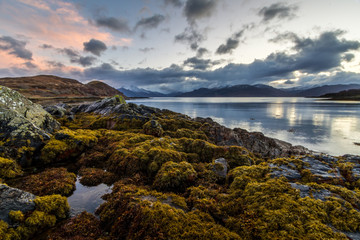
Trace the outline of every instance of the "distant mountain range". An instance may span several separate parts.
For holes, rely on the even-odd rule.
[[[125,88],[120,88],[119,90],[129,97],[318,97],[330,93],[336,93],[342,91],[353,89],[360,89],[360,84],[348,84],[326,85],[308,88],[306,89],[296,89],[298,88],[284,89],[276,88],[266,85],[260,84],[255,85],[237,85],[228,87],[216,88],[202,88],[194,90],[189,92],[181,93],[175,93],[165,94],[157,92],[154,92],[139,88],[134,89],[130,90]]]

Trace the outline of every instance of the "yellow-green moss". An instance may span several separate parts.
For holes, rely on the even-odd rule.
[[[22,172],[20,166],[13,160],[5,158],[0,157],[0,178],[13,178],[18,176],[22,174]]]
[[[163,164],[163,165],[157,174],[154,181],[153,186],[157,189],[165,191],[183,191],[189,186],[195,182],[197,176],[196,172],[190,163],[184,162],[177,163],[170,161]]]

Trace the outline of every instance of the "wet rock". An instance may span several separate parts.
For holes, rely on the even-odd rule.
[[[215,160],[212,168],[213,172],[218,176],[222,178],[226,178],[227,173],[228,169],[228,164],[225,158],[219,158]]]
[[[25,213],[29,211],[31,211],[35,209],[35,203],[32,201],[36,198],[33,194],[14,188],[12,188],[6,185],[0,184],[0,220],[2,220],[10,224],[10,220],[8,215],[10,211],[17,211],[19,210]]]
[[[33,103],[17,92],[5,87],[0,87],[0,141],[5,142],[0,148],[0,153],[11,158],[17,159],[21,165],[28,165],[32,162],[28,156],[44,145],[43,141],[50,138],[49,134],[53,133],[54,130],[59,128],[60,124],[47,112],[39,105]]]
[[[331,192],[325,189],[317,190],[314,189],[307,185],[305,185],[294,183],[290,183],[291,186],[296,189],[300,190],[300,197],[304,198],[305,197],[311,197],[318,200],[326,201],[328,197],[329,197],[333,194]]]
[[[283,176],[290,180],[296,180],[301,179],[301,175],[295,168],[294,170],[295,166],[292,162],[290,166],[284,165],[280,165],[280,166],[273,164],[269,164],[269,167],[271,167],[271,177],[276,178],[282,177]]]
[[[360,240],[360,232],[343,232],[349,239],[354,240]]]
[[[330,180],[336,178],[343,178],[340,173],[338,169],[334,169],[322,162],[316,159],[309,157],[304,157],[306,158],[302,158],[302,161],[309,164],[309,166],[304,165],[304,169],[306,169],[310,170],[313,175],[319,179],[317,180]]]

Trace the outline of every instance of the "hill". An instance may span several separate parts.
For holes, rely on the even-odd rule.
[[[83,101],[87,99],[93,100],[109,96],[120,95],[124,96],[124,94],[108,85],[99,81],[94,81],[84,84],[76,80],[49,75],[40,75],[36,76],[11,78],[0,78],[0,84],[15,90],[34,101],[39,102],[46,100],[48,101],[54,99],[68,101],[77,101],[77,99]]]
[[[130,89],[124,88],[119,88],[118,90],[125,94],[128,97],[165,97],[168,95],[158,92],[151,91],[139,88]]]
[[[351,89],[349,90],[341,91],[337,93],[334,93],[326,94],[319,97],[325,98],[328,98],[332,100],[360,100],[360,89]]]

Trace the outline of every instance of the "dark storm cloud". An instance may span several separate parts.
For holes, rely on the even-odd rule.
[[[89,42],[85,42],[83,43],[84,47],[84,51],[90,52],[91,53],[97,56],[100,56],[102,52],[106,51],[107,49],[107,48],[106,44],[99,40],[93,39],[92,38]]]
[[[1,37],[0,38],[0,50],[6,51],[8,54],[13,55],[19,58],[27,60],[32,60],[32,52],[28,50],[25,48],[27,43],[25,41],[21,41],[13,38],[9,36],[3,36]]]
[[[295,13],[298,9],[298,7],[296,6],[290,6],[285,3],[284,3],[278,2],[280,3],[275,3],[267,7],[263,7],[263,8],[259,10],[258,15],[261,16],[263,21],[266,22],[276,18],[281,19],[286,19],[286,18],[290,19],[294,17],[295,17]]]
[[[204,56],[206,54],[210,52],[205,48],[198,48],[197,51],[197,55],[196,56],[200,58]]]
[[[181,7],[183,4],[184,3],[180,0],[164,0],[165,4],[168,5],[168,4],[172,5],[176,7]]]
[[[51,49],[54,47],[51,45],[47,44],[43,44],[39,46],[40,48],[45,49]]]
[[[191,27],[189,27],[185,29],[184,32],[179,34],[175,36],[175,42],[179,42],[184,43],[189,45],[192,50],[196,50],[201,42],[205,40],[206,39],[204,35],[200,33],[195,29]]]
[[[183,64],[187,66],[189,66],[193,68],[194,69],[201,70],[205,70],[215,65],[220,64],[220,61],[213,61],[210,59],[202,59],[197,57],[193,57],[185,60]]]
[[[143,18],[139,21],[137,22],[135,26],[135,30],[140,27],[140,28],[147,29],[157,28],[165,19],[165,17],[163,15],[157,14],[153,16],[148,18]]]
[[[119,32],[127,33],[131,32],[127,20],[118,18],[110,17],[100,17],[96,19],[95,20],[95,24],[100,27],[106,27],[110,29],[111,30]]]
[[[285,39],[292,41],[294,45],[293,49],[295,53],[289,54],[286,52],[278,52],[271,54],[264,59],[260,60],[255,60],[251,63],[247,64],[229,64],[223,67],[213,70],[206,70],[214,63],[209,60],[196,58],[190,58],[185,60],[184,64],[193,68],[192,70],[186,70],[179,66],[175,65],[161,70],[148,68],[141,68],[129,70],[118,70],[110,66],[101,66],[85,69],[85,75],[88,78],[94,78],[111,80],[113,84],[118,86],[131,83],[132,85],[145,86],[149,86],[159,84],[164,84],[168,87],[177,88],[181,89],[189,79],[194,79],[194,84],[199,87],[205,87],[223,85],[267,83],[281,79],[291,79],[295,78],[294,71],[297,71],[308,74],[300,80],[305,83],[326,82],[326,77],[320,78],[322,72],[327,72],[340,69],[343,56],[350,51],[358,50],[360,46],[360,42],[341,39],[339,31],[322,33],[319,37],[313,39],[307,38],[301,38],[293,34],[287,34],[292,37]],[[360,80],[359,74],[337,74],[337,78],[333,77],[329,78],[334,82],[341,81],[342,76],[347,82]]]
[[[295,55],[286,56],[289,65],[294,65],[295,70],[302,70],[308,72],[318,72],[328,70],[336,67],[340,67],[342,58],[348,51],[355,50],[359,49],[360,45],[360,41],[350,41],[343,39],[338,38],[344,33],[341,31],[334,31],[332,32],[325,32],[320,35],[317,39],[306,38],[302,38],[293,33],[288,33],[280,35],[276,38],[270,41],[277,42],[288,40],[292,41],[294,45],[293,49],[297,51]]]
[[[154,48],[150,48],[146,47],[145,48],[141,48],[138,50],[142,52],[145,53],[155,50]]]
[[[86,57],[79,56],[81,57],[71,59],[70,61],[73,63],[77,63],[84,67],[87,67],[93,65],[97,59],[95,57],[89,56],[84,56]]]
[[[233,35],[232,37],[228,38],[225,44],[221,44],[216,51],[217,54],[226,54],[230,53],[239,46],[240,38],[243,35],[244,31],[245,30],[241,30]]]
[[[184,14],[190,23],[194,23],[197,19],[211,16],[215,9],[216,8],[217,0],[187,0],[184,9]]]

